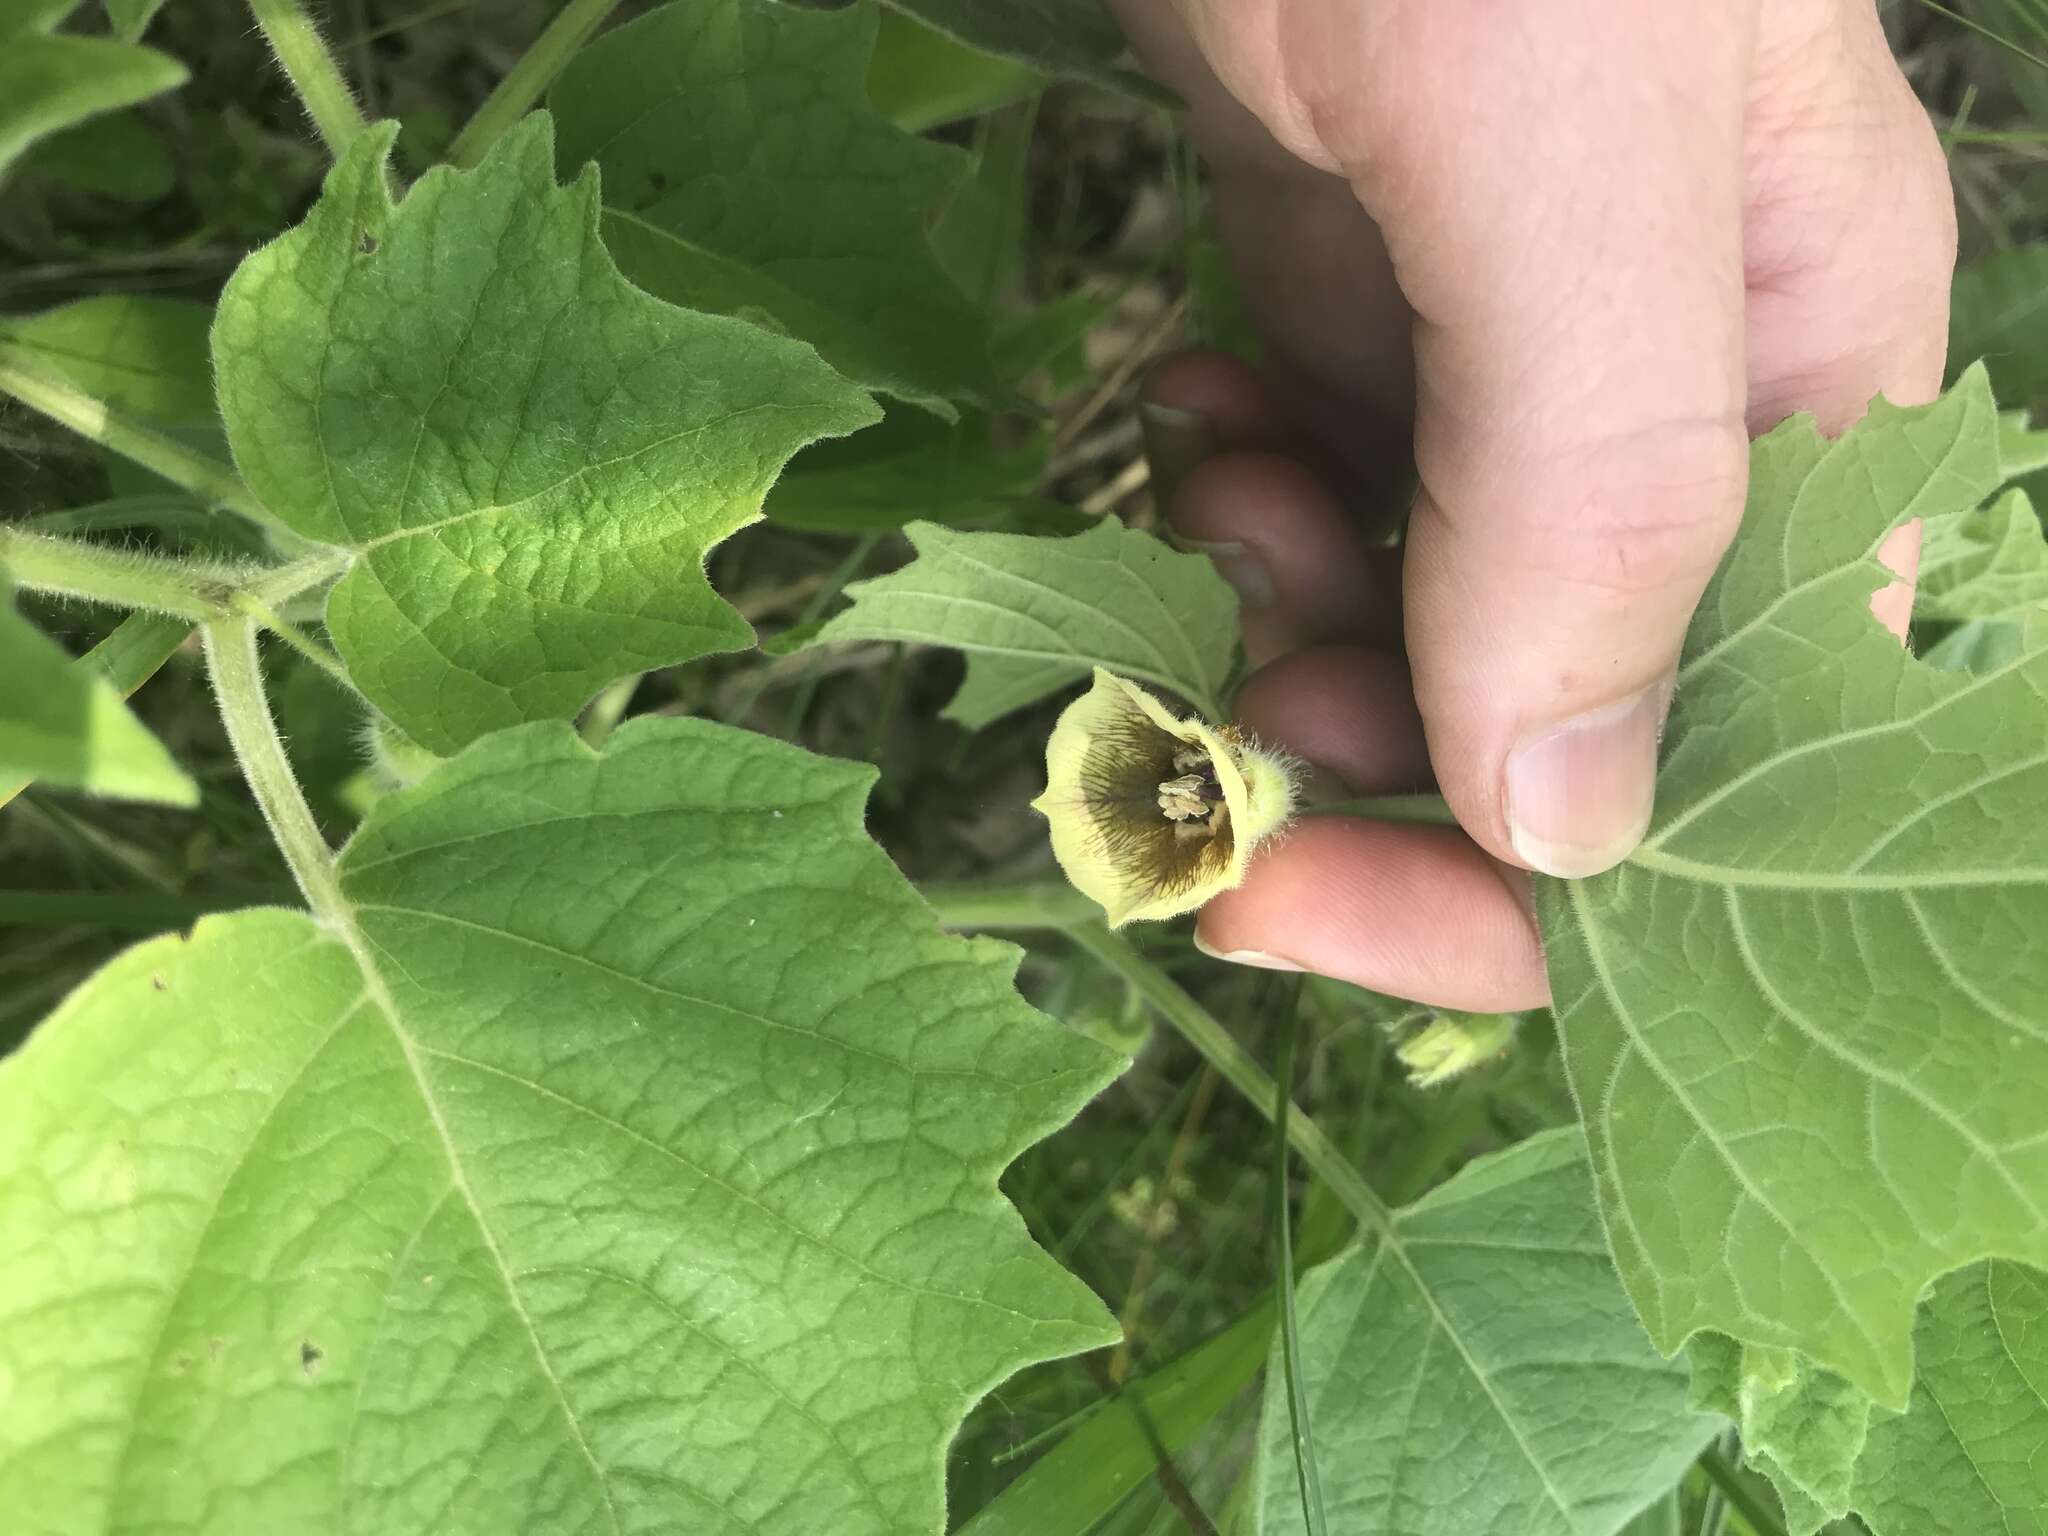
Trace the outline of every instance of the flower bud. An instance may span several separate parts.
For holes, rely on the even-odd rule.
[[[1396,1056],[1409,1071],[1411,1083],[1419,1088],[1439,1085],[1502,1053],[1511,1042],[1520,1019],[1514,1014],[1473,1014],[1440,1009],[1435,1020],[1396,1047]]]

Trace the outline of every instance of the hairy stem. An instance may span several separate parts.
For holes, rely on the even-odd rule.
[[[347,692],[359,696],[359,692],[340,660],[331,649],[276,613],[272,607],[254,595],[242,592],[233,599],[233,611],[253,619],[262,627],[275,634]]]
[[[974,929],[1047,929],[1059,931],[1130,983],[1146,1001],[1260,1112],[1272,1118],[1278,1090],[1274,1081],[1213,1015],[1160,968],[1102,925],[1095,905],[1068,887],[1048,885],[1017,887],[927,887],[923,892],[946,927]],[[1287,1117],[1287,1140],[1364,1228],[1383,1234],[1391,1231],[1391,1211],[1316,1122],[1297,1111]]]
[[[571,0],[508,72],[451,144],[447,159],[458,168],[468,169],[480,162],[500,137],[538,101],[570,58],[613,11],[620,0]]]
[[[349,559],[343,551],[327,551],[282,565],[266,566],[160,555],[30,532],[16,527],[0,527],[0,564],[17,583],[32,590],[164,614],[200,622],[247,610],[271,623],[268,606],[305,592],[340,571]]]
[[[282,526],[229,468],[168,436],[127,417],[48,370],[29,348],[0,338],[0,391],[89,439],[145,467],[207,501],[274,528]]]
[[[345,932],[351,931],[351,916],[336,875],[333,858],[292,771],[270,713],[263,685],[254,621],[240,616],[210,622],[205,629],[206,652],[212,684],[228,735],[246,779],[293,876],[315,915]]]
[[[225,564],[183,560],[0,527],[0,562],[16,582],[32,590],[156,612],[197,622],[223,616],[244,572]]]
[[[354,97],[313,21],[297,0],[249,0],[251,12],[332,156],[337,161],[366,125]]]

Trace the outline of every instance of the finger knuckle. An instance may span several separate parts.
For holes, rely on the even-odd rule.
[[[1552,575],[1566,577],[1581,586],[1624,596],[1699,587],[1717,564],[1740,521],[1748,474],[1747,440],[1738,422],[1716,418],[1663,421],[1587,443],[1569,459],[1559,483],[1577,488],[1561,498],[1544,521],[1561,535],[1545,542]]]

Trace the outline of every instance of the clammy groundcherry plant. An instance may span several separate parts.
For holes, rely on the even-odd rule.
[[[524,1534],[1413,1536],[1973,1536],[2048,1530],[2048,566],[2036,499],[2048,461],[2048,247],[2037,209],[1959,277],[1950,387],[1826,437],[1794,418],[1755,443],[1745,519],[1687,637],[1646,840],[1609,874],[1534,885],[1555,1008],[1510,1017],[1455,1014],[1200,957],[1178,919],[1237,884],[1301,816],[1441,816],[1429,796],[1313,805],[1293,758],[1235,724],[1239,600],[1209,557],[1163,540],[1128,402],[1138,371],[1181,336],[1248,346],[1169,95],[1136,74],[1094,0],[510,5],[457,12],[253,4],[0,0],[0,245],[30,257],[0,277],[0,455],[0,859],[0,1533]],[[1916,519],[1925,545],[1911,645],[1872,618],[1885,536]]]

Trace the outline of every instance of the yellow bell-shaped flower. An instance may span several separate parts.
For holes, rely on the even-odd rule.
[[[1281,754],[1262,749],[1233,727],[1175,718],[1146,691],[1098,667],[1092,688],[1063,712],[1047,744],[1048,787],[1032,806],[1047,817],[1055,857],[1074,886],[1103,907],[1110,926],[1177,916],[1242,883],[1252,849],[1287,821],[1294,805],[1292,764]]]

